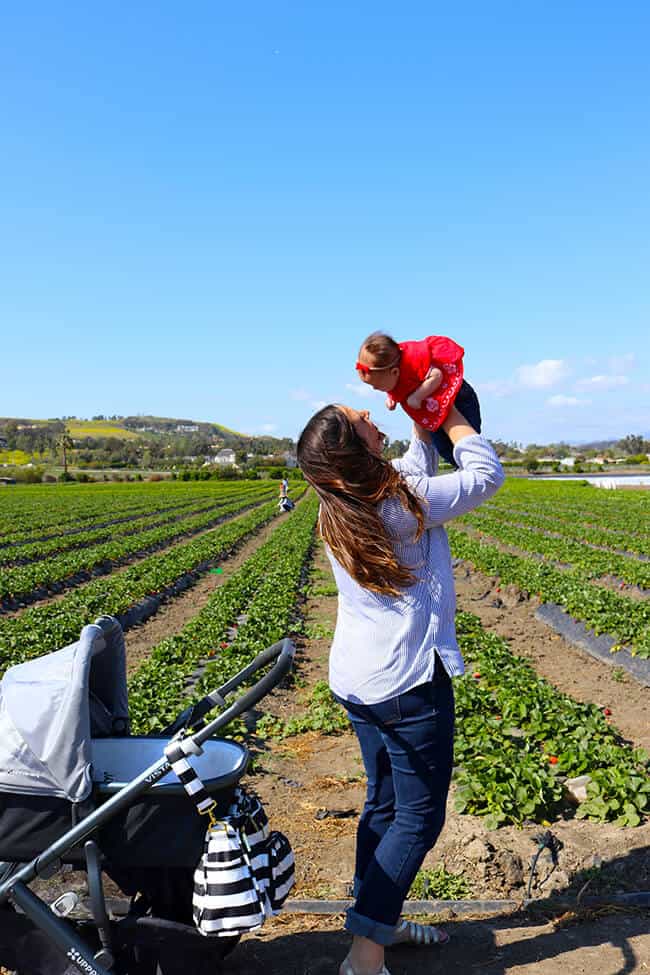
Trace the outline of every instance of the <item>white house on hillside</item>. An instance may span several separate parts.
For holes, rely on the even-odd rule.
[[[223,448],[213,457],[213,462],[223,466],[230,465],[235,465],[236,456],[234,450],[230,448]]]

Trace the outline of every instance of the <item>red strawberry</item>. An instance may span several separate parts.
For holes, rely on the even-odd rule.
[[[229,645],[227,642],[221,642],[220,644],[220,648],[223,649],[227,649]]]
[[[610,716],[612,713],[611,709],[610,709],[606,707],[606,708],[603,709],[603,714],[606,716]]]
[[[555,765],[558,763],[558,759],[555,755],[551,755],[547,757],[550,764]]]
[[[480,679],[481,677],[481,673],[479,672],[474,672],[473,675],[472,675],[474,679]]]

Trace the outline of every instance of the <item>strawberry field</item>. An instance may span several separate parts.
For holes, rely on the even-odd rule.
[[[612,635],[615,649],[623,645],[634,655],[650,659],[650,495],[646,492],[606,492],[577,483],[531,483],[524,481],[510,481],[497,497],[477,511],[457,521],[449,531],[453,554],[471,563],[479,570],[536,596],[543,603],[556,603],[595,633]]]
[[[256,786],[298,848],[300,892],[313,896],[341,896],[352,867],[355,817],[363,801],[357,746],[326,686],[327,651],[336,616],[335,590],[320,544],[315,545],[316,499],[301,486],[290,489],[297,508],[289,515],[279,515],[274,482],[186,483],[38,487],[5,492],[0,500],[0,669],[73,642],[82,626],[102,614],[118,615],[126,631],[131,719],[136,733],[158,732],[186,706],[226,680],[263,648],[288,634],[300,645],[293,685],[265,702],[266,714],[236,728],[256,746]],[[467,665],[467,675],[456,681],[457,721],[455,767],[448,826],[427,868],[464,877],[473,896],[517,894],[522,882],[515,870],[507,883],[500,865],[510,857],[523,862],[532,831],[550,826],[564,837],[568,879],[605,846],[623,856],[647,841],[650,787],[647,752],[650,691],[616,667],[597,663],[535,619],[535,609],[544,603],[557,605],[594,634],[604,634],[650,667],[650,638],[648,494],[599,492],[577,484],[509,482],[492,502],[448,527],[459,593],[458,634]],[[494,850],[495,870],[477,871],[467,858],[469,832]],[[581,801],[567,793],[567,781],[586,775]]]
[[[137,610],[155,610],[160,599],[172,596],[179,584],[185,587],[273,518],[277,512],[273,484],[210,486],[200,491],[180,485],[173,492],[163,489],[158,497],[156,484],[135,490],[137,501],[129,491],[108,491],[94,499],[86,499],[82,509],[86,513],[94,500],[94,523],[121,529],[114,540],[84,547],[61,556],[50,554],[38,560],[38,545],[51,546],[59,541],[68,546],[74,538],[83,547],[88,538],[87,513],[83,519],[85,530],[79,532],[69,510],[53,506],[57,514],[37,511],[35,520],[42,539],[31,543],[24,527],[15,536],[10,532],[12,510],[3,508],[0,579],[3,592],[15,599],[22,594],[39,600],[39,605],[0,615],[0,667],[58,648],[76,637],[81,626],[103,613],[120,616],[126,629],[138,614]],[[148,521],[133,515],[134,506],[141,512],[144,502],[155,517],[166,516],[163,526],[151,529]],[[72,590],[54,601],[43,579],[51,586]],[[35,561],[16,566],[26,548]],[[28,500],[19,495],[15,500],[23,511]],[[28,589],[27,577],[31,572],[35,588]],[[76,505],[76,498],[66,498],[69,507]],[[16,592],[18,573],[23,590]],[[128,536],[124,537],[124,524],[128,524]],[[88,566],[85,576],[79,566]]]

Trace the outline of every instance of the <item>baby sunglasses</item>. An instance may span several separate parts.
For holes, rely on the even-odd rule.
[[[400,360],[398,356],[391,362],[383,366],[371,367],[358,361],[356,362],[355,367],[356,371],[360,372],[366,375],[374,371],[383,371],[392,368],[398,364]]]

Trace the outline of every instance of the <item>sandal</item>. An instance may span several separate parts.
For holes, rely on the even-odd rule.
[[[344,960],[340,971],[341,975],[358,975],[347,957]],[[390,975],[390,974],[384,965],[381,969],[376,975]]]
[[[449,934],[442,929],[431,925],[424,925],[410,921],[402,920],[397,925],[395,931],[395,939],[392,943],[393,945],[402,944],[410,944],[422,946],[428,946],[437,945],[442,946],[449,942],[450,938]]]

